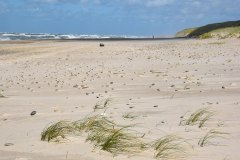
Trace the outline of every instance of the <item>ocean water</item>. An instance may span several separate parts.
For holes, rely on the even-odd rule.
[[[87,35],[69,34],[58,34],[40,33],[37,34],[33,33],[0,33],[0,41],[17,40],[50,40],[54,39],[58,40],[71,39],[103,39],[120,38],[122,39],[127,38],[146,38],[144,37],[135,36],[117,35]]]

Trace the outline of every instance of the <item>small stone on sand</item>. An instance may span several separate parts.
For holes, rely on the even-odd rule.
[[[15,144],[11,143],[5,143],[4,146],[13,146]]]
[[[32,116],[36,114],[38,112],[34,111],[33,111],[29,114]]]

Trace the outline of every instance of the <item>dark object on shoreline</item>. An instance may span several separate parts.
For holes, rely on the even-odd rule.
[[[15,144],[11,143],[5,143],[4,146],[13,146]]]
[[[101,42],[99,46],[101,47],[104,47],[104,44],[102,43]]]
[[[29,114],[32,116],[36,114],[38,112],[34,111],[33,111]]]

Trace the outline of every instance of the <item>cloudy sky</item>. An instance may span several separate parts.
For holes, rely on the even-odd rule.
[[[0,0],[0,32],[18,32],[51,33],[82,34],[108,34],[120,35],[124,34],[129,35],[168,35],[173,34],[179,30],[188,27],[192,27],[217,22],[232,20],[240,20],[240,0]]]

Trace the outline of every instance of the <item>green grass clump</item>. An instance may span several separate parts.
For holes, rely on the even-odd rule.
[[[189,29],[185,29],[181,31],[179,31],[178,34],[177,32],[175,36],[178,37],[186,37],[192,32],[196,30],[198,28],[187,28]]]
[[[101,128],[93,130],[90,132],[88,132],[88,137],[87,135],[86,141],[89,141],[95,143],[95,147],[98,146],[100,146],[96,144],[103,143],[101,142],[106,141],[107,137],[109,137],[111,133],[112,133],[114,129],[112,128],[104,128],[100,129]]]
[[[115,123],[102,116],[98,115],[96,115],[94,116],[85,118],[81,120],[73,122],[73,124],[76,130],[80,132],[84,131],[87,132],[91,131],[104,129],[109,128],[110,128],[114,127]]]
[[[99,147],[100,149],[111,153],[115,155],[119,154],[120,153],[134,153],[142,151],[145,147],[146,145],[135,135],[131,133],[130,133],[126,130],[124,130],[128,127],[124,127],[116,129],[114,128],[109,128],[102,130],[97,130],[88,135],[87,141],[90,141],[94,143],[95,145],[95,147]]]
[[[144,144],[138,137],[133,134],[128,132],[127,128],[131,126],[126,126],[122,127],[109,120],[104,117],[97,115],[95,116],[89,117],[82,120],[73,122],[74,125],[77,131],[81,132],[85,132],[89,134],[88,135],[85,141],[89,141],[94,144],[94,146],[111,153],[115,155],[119,154],[120,153],[131,153],[141,151],[142,148],[144,148]]]
[[[155,154],[155,158],[161,159],[176,158],[176,156],[181,154],[185,151],[184,150],[182,146],[181,138],[174,135],[167,135],[155,141],[155,143],[153,145],[154,148],[156,153]]]
[[[102,150],[104,150],[115,154],[119,153],[123,153],[126,152],[131,153],[138,152],[145,148],[145,144],[136,136],[130,133],[124,132],[124,128],[120,128],[122,129],[114,130],[113,130],[104,143],[100,144]]]
[[[41,136],[41,140],[44,141],[60,141],[61,139],[65,139],[67,135],[68,135],[74,132],[74,127],[70,122],[66,121],[60,121],[58,122],[53,124],[42,131]]]
[[[67,138],[66,137],[67,135],[72,134],[78,135],[79,134],[83,132],[94,132],[100,130],[104,130],[108,128],[113,128],[115,124],[111,121],[101,116],[97,115],[96,116],[88,117],[84,119],[77,121],[72,122],[64,121],[60,121],[51,125],[42,131],[41,136],[41,140],[44,141],[58,141],[61,139]]]
[[[113,122],[102,116],[98,115],[93,115],[95,116],[87,117],[81,120],[71,122],[67,121],[60,121],[51,125],[42,131],[41,136],[41,141],[53,141],[58,142],[63,139],[66,139],[66,136],[71,135],[79,136],[80,135],[86,135],[86,141],[94,144],[94,147],[112,153],[114,156],[120,154],[130,154],[142,152],[142,151],[151,147],[155,148],[155,158],[171,158],[180,155],[183,151],[182,143],[182,139],[178,137],[173,135],[169,135],[161,138],[150,144],[144,142],[142,138],[145,134],[142,136],[138,136],[138,132],[128,129],[134,125],[125,126],[117,125]]]
[[[209,110],[209,108],[202,108],[198,110],[191,114],[189,118],[184,118],[186,119],[181,120],[180,125],[194,125],[198,124],[198,127],[201,128],[206,124],[206,122],[210,120],[213,115],[214,117],[214,112]]]
[[[219,131],[212,129],[210,130],[199,140],[198,145],[202,147],[203,147],[208,144],[212,144],[214,143],[210,141],[216,138],[225,138],[225,135],[230,134],[228,133]]]

